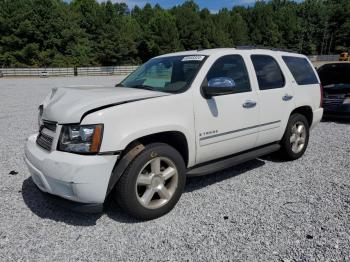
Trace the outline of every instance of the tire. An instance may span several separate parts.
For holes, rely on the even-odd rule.
[[[184,189],[186,181],[186,170],[184,161],[179,152],[169,145],[162,143],[154,143],[146,146],[144,150],[132,161],[119,180],[115,189],[114,198],[122,209],[137,219],[145,220],[149,220],[157,218],[171,211],[180,198]]]
[[[309,124],[305,116],[297,113],[290,116],[284,135],[281,141],[281,149],[280,151],[286,160],[295,160],[301,157],[305,152],[307,148],[309,140]]]

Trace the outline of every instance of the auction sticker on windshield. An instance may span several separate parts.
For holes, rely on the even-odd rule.
[[[206,57],[202,55],[197,55],[195,56],[187,56],[182,59],[182,61],[201,61]]]

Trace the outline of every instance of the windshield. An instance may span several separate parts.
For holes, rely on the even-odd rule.
[[[145,89],[171,93],[179,93],[185,91],[190,85],[198,72],[206,57],[202,55],[193,55],[189,56],[179,56],[156,58],[150,60],[141,66],[117,86]]]

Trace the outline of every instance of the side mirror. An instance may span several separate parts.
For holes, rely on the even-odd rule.
[[[207,85],[203,87],[203,92],[205,97],[208,98],[215,96],[230,94],[234,93],[236,85],[234,80],[232,78],[226,77],[219,77],[217,78],[213,78],[209,80]]]

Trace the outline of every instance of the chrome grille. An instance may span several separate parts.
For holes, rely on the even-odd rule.
[[[52,146],[53,142],[53,137],[50,136],[41,132],[40,132],[37,138],[36,142],[39,146],[48,151],[51,151]]]

